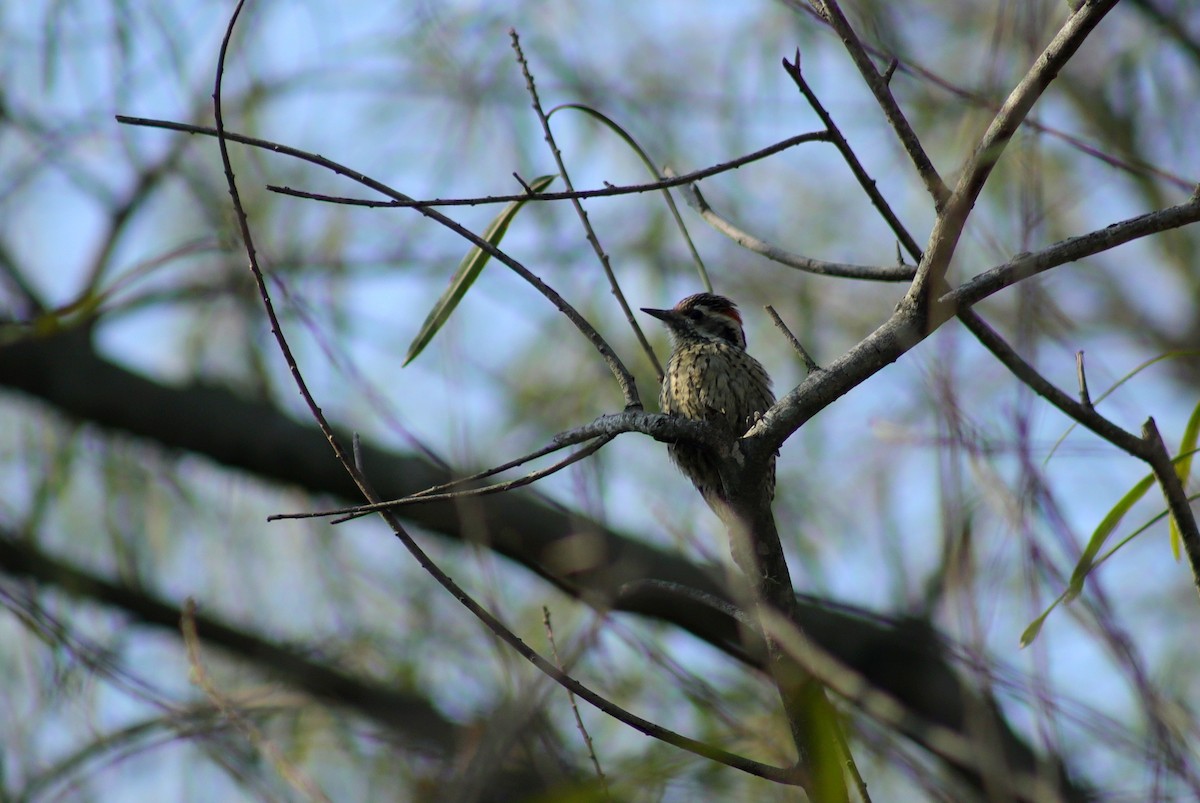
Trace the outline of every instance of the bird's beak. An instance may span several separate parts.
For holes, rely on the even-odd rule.
[[[643,312],[662,321],[669,323],[676,319],[678,315],[674,310],[667,309],[641,308]]]

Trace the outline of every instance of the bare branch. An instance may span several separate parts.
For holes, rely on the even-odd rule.
[[[784,68],[806,100],[825,126],[833,143],[870,200],[914,261],[920,262],[922,255],[920,248],[879,190],[876,182],[871,178],[838,126],[804,78],[800,65],[800,53],[797,49],[793,64],[783,60]],[[909,272],[909,278],[915,274],[915,268]]]
[[[916,277],[905,300],[924,317],[928,316],[927,327],[933,328],[950,313],[946,309],[928,310],[927,300],[942,284],[968,217],[987,179],[1008,144],[1038,99],[1087,37],[1118,0],[1097,0],[1086,4],[1070,16],[1027,73],[1010,94],[975,147],[962,170],[957,186],[938,214]]]
[[[940,212],[950,195],[950,191],[936,170],[891,92],[889,84],[890,76],[881,75],[873,63],[869,54],[835,0],[812,0],[812,4],[842,40],[845,47],[885,115],[890,125],[908,154],[934,202],[935,209]]]
[[[607,779],[598,760],[592,739],[583,722],[574,695],[567,691],[570,705],[577,729],[583,738],[586,749],[606,800],[611,800]],[[561,668],[565,669],[566,665],[560,658],[552,624],[550,610],[548,606],[543,605],[543,623],[555,662]]]
[[[765,309],[778,329],[780,329],[791,346],[801,358],[805,367],[806,373],[810,374],[821,369],[800,342],[783,321],[773,306],[767,305]]]
[[[1088,386],[1086,375],[1084,357],[1084,352],[1081,350],[1076,353],[1076,369],[1080,400],[1080,402],[1085,408],[1093,409],[1093,405]]]
[[[728,237],[741,246],[772,261],[813,274],[860,280],[893,282],[910,281],[915,274],[915,267],[905,266],[890,267],[857,265],[816,260],[781,249],[746,232],[720,216],[710,207],[695,184],[689,184],[682,188],[686,201],[712,228]]]
[[[431,488],[400,499],[358,506],[341,510],[299,514],[280,514],[268,517],[268,521],[279,519],[321,517],[336,515],[343,516],[333,520],[331,524],[340,524],[380,510],[391,509],[418,504],[439,502],[502,493],[530,485],[594,454],[616,436],[600,438],[544,469],[538,470],[506,482],[454,491]],[[445,487],[453,488],[471,480],[492,475],[506,469],[507,465],[488,470],[470,478],[447,483]]]
[[[1130,218],[1089,233],[1069,238],[1036,252],[1019,254],[1010,261],[979,274],[937,300],[943,305],[971,306],[987,297],[1024,279],[1055,267],[1106,251],[1133,240],[1174,229],[1200,221],[1200,194],[1194,194],[1187,201],[1171,207]]]
[[[1147,448],[1146,460],[1151,466],[1162,492],[1171,516],[1179,532],[1193,577],[1193,585],[1200,594],[1200,532],[1185,489],[1152,416],[1143,424],[1142,439]]]
[[[361,173],[321,156],[269,141],[225,133],[222,126],[216,130],[176,123],[118,116],[119,121],[126,124],[162,128],[218,136],[222,142],[230,140],[294,157],[328,169],[337,174],[342,175],[396,200],[410,202],[404,205],[414,207],[423,215],[453,231],[510,268],[546,298],[565,315],[599,352],[620,386],[626,406],[641,408],[641,403],[633,377],[607,342],[581,314],[546,283],[507,253],[437,210],[428,208],[392,188]]]
[[[611,266],[610,258],[600,243],[579,198],[572,198],[571,203],[584,229],[586,238],[598,258],[612,293],[644,353],[653,367],[660,382],[663,376],[663,369],[645,335],[637,321]],[[533,76],[521,47],[517,30],[510,28],[509,35],[536,114],[542,129],[544,137],[568,191],[575,191],[568,170],[555,140],[546,114],[540,102]]]
[[[414,199],[382,201],[312,193],[278,185],[267,185],[268,190],[286,195],[325,202],[373,208],[430,208],[448,206],[470,206],[505,203],[516,201],[542,202],[617,196],[653,192],[684,185],[737,169],[801,144],[830,141],[828,132],[820,131],[796,135],[741,157],[709,167],[644,184],[622,185],[609,184],[602,188],[564,192],[545,192],[532,196],[519,194],[451,199]],[[212,130],[204,127],[147,118],[140,118],[118,115],[116,119],[121,123],[210,135]],[[266,141],[229,133],[228,139],[285,153],[283,148]]]

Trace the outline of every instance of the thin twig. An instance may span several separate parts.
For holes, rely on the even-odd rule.
[[[201,689],[207,698],[226,720],[234,726],[267,760],[287,783],[303,796],[304,800],[331,803],[331,799],[311,777],[287,758],[279,747],[239,710],[238,706],[218,689],[208,674],[201,656],[200,638],[196,624],[196,603],[192,597],[188,597],[183,608],[180,624],[181,636],[185,646],[191,681]]]
[[[595,751],[593,742],[583,722],[574,694],[567,690],[567,694],[576,725],[584,741],[590,761],[600,782],[605,800],[611,800],[607,779],[602,769]],[[543,605],[543,622],[553,658],[560,668],[565,669],[559,655],[551,620],[550,607]]]
[[[832,144],[836,147],[865,193],[914,261],[919,263],[922,257],[921,249],[880,192],[876,183],[867,172],[848,141],[803,76],[801,68],[800,50],[796,50],[794,63],[783,60],[783,67],[825,127],[830,136]],[[910,280],[915,273],[914,267],[909,273]]]
[[[546,283],[507,253],[437,210],[428,208],[396,190],[359,172],[321,156],[269,141],[225,133],[223,127],[216,130],[166,121],[159,121],[118,116],[118,121],[126,124],[161,128],[217,136],[223,141],[235,141],[297,158],[328,169],[396,200],[410,202],[404,205],[416,208],[418,212],[453,231],[510,268],[546,298],[571,321],[600,354],[619,384],[627,407],[641,408],[641,403],[633,377],[607,342],[581,314]],[[524,200],[528,196],[517,196]]]
[[[400,499],[353,507],[331,513],[327,511],[320,514],[296,514],[277,518],[302,518],[345,514],[340,518],[334,519],[331,524],[340,524],[380,510],[391,509],[420,504],[439,502],[499,494],[530,485],[594,454],[617,436],[613,435],[597,438],[594,442],[546,468],[531,472],[519,478],[486,486],[455,491],[439,492],[433,489],[427,489]],[[505,469],[499,468],[479,473],[489,475]],[[466,479],[444,484],[450,486],[461,484]]]
[[[587,424],[556,434],[548,445],[477,473],[423,489],[400,499],[336,509],[298,513],[283,513],[270,515],[267,521],[326,517],[370,513],[404,506],[465,496],[482,496],[524,486],[551,474],[593,453],[619,434],[634,432],[648,435],[662,442],[690,441],[707,446],[720,454],[730,446],[716,430],[704,422],[678,416],[633,409],[604,415]],[[511,482],[453,493],[441,493],[462,485],[481,480],[568,447],[596,439],[596,443],[547,468],[531,473]]]
[[[742,625],[761,635],[758,620],[730,601],[711,593],[678,583],[655,579],[640,579],[624,583],[618,590],[618,596],[623,597],[652,589],[666,592],[677,598],[684,599],[712,609],[738,621]]]
[[[958,317],[971,333],[1006,367],[1022,382],[1065,414],[1109,442],[1132,455],[1140,457],[1144,454],[1144,447],[1139,437],[1126,431],[1110,421],[1094,409],[1089,409],[1044,378],[1027,362],[988,324],[974,310],[961,310]]]
[[[517,181],[525,190],[530,199],[539,193],[535,193],[530,185],[515,171],[512,174]]]
[[[898,137],[934,202],[935,210],[940,212],[950,195],[950,191],[929,158],[915,133],[891,92],[888,80],[879,73],[864,46],[835,0],[812,0],[813,5],[840,38],[867,85],[875,97],[889,124]]]
[[[764,241],[742,230],[713,211],[695,184],[683,186],[682,191],[687,202],[711,227],[744,248],[770,260],[811,274],[860,280],[893,282],[910,281],[915,274],[915,266],[883,267],[831,262],[813,259],[787,251]]]
[[[604,188],[563,192],[543,192],[531,197],[527,194],[496,195],[465,198],[410,199],[382,201],[312,193],[278,185],[267,185],[267,189],[273,192],[318,201],[374,208],[425,208],[498,204],[516,201],[543,202],[648,193],[685,185],[716,175],[731,171],[796,146],[813,142],[829,142],[827,132],[819,131],[793,136],[743,156],[702,169],[644,184],[620,185],[607,184]],[[117,115],[116,120],[126,124],[211,135],[212,131],[206,127],[161,120]],[[231,133],[227,135],[230,140],[271,150],[286,152],[282,147],[268,141]]]
[[[783,321],[772,305],[767,305],[765,309],[778,329],[782,332],[791,346],[801,358],[805,367],[806,375],[821,370],[819,366]]]
[[[1081,350],[1076,352],[1076,370],[1078,386],[1079,390],[1080,402],[1085,408],[1094,409],[1093,405],[1088,387],[1085,369],[1084,352]]]
[[[1133,176],[1152,176],[1183,190],[1190,190],[1195,182],[1153,164],[1135,159],[1125,159],[1103,150],[1079,137],[1035,119],[1029,119],[1024,123],[1030,130],[1045,134],[1102,163]],[[894,53],[881,50],[866,43],[860,43],[868,55],[887,62],[889,66],[896,65],[896,70],[944,91],[950,96],[951,102],[963,102],[994,113],[1001,107],[994,100],[985,94],[971,90],[948,80],[934,71],[914,61],[904,61],[897,58]],[[795,10],[808,15],[827,25],[827,19],[799,0],[784,0]],[[1072,2],[1073,7],[1080,2]]]
[[[628,303],[611,266],[610,258],[600,243],[597,235],[579,198],[572,198],[571,202],[584,229],[586,238],[600,262],[611,291],[643,351],[648,358],[661,382],[663,369]],[[519,36],[515,28],[510,28],[509,35],[535,112],[541,125],[544,137],[557,166],[561,177],[568,190],[573,192],[574,188],[564,160],[555,140],[546,115],[539,98],[533,76],[520,44]]]

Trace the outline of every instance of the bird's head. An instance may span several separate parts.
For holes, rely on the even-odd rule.
[[[675,342],[702,341],[722,342],[744,350],[747,345],[742,325],[742,319],[735,304],[725,297],[710,293],[701,293],[686,297],[671,309],[642,308],[642,311],[664,322],[667,326]]]

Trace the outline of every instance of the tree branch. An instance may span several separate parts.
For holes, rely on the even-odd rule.
[[[266,480],[345,498],[360,498],[357,488],[331,454],[325,438],[314,426],[300,424],[273,407],[239,398],[228,390],[206,386],[172,387],[153,382],[99,357],[91,347],[86,329],[0,345],[0,386],[33,396],[74,418],[149,440],[170,451],[189,451]],[[745,630],[736,617],[714,605],[697,605],[692,595],[671,590],[683,587],[733,606],[735,598],[712,570],[692,564],[676,552],[663,550],[583,518],[528,491],[471,499],[467,518],[489,524],[483,538],[490,549],[520,564],[568,594],[602,610],[639,614],[679,627],[744,662],[757,665],[761,650],[743,645]],[[974,694],[955,673],[938,643],[918,640],[900,626],[816,599],[800,598],[798,618],[806,635],[837,659],[863,675],[869,683],[901,700],[915,716],[970,735],[961,711]],[[454,479],[448,470],[422,458],[398,455],[364,444],[361,462],[383,496],[399,497]],[[479,532],[466,533],[461,507],[450,501],[404,509],[405,521],[450,538],[479,542]],[[1036,767],[1036,755],[1004,725],[1004,751],[1017,766]],[[349,435],[337,429],[337,437],[349,443]],[[177,614],[171,614],[169,628],[177,627]],[[908,735],[923,745],[920,732]],[[604,416],[594,426],[609,426]],[[242,657],[256,661],[251,650]]]
[[[835,0],[812,0],[812,4],[821,16],[842,40],[845,47],[915,167],[921,179],[934,202],[935,209],[940,213],[950,194],[949,190],[932,163],[900,107],[892,94],[887,80],[876,68],[869,54]]]
[[[233,141],[301,159],[351,179],[393,199],[414,207],[417,211],[454,232],[508,267],[540,293],[570,320],[599,353],[618,382],[627,406],[640,407],[641,403],[633,377],[607,342],[581,314],[546,283],[507,253],[445,215],[361,173],[321,156],[276,143],[225,132],[222,127],[211,129],[191,125],[118,116],[118,121],[126,124],[156,127],[220,137],[221,141]],[[524,195],[518,197],[523,200],[529,197]]]
[[[945,308],[930,309],[931,295],[942,286],[968,217],[996,163],[1037,100],[1089,35],[1118,0],[1090,0],[1072,14],[1008,97],[975,147],[962,170],[956,187],[937,216],[915,278],[905,300],[927,320],[926,328],[933,329],[953,313]]]
[[[1200,191],[1181,204],[1127,219],[1098,230],[1066,239],[1035,252],[1019,254],[1009,261],[977,275],[938,299],[939,304],[968,307],[1026,278],[1062,265],[1100,253],[1137,239],[1184,226],[1200,221]]]

